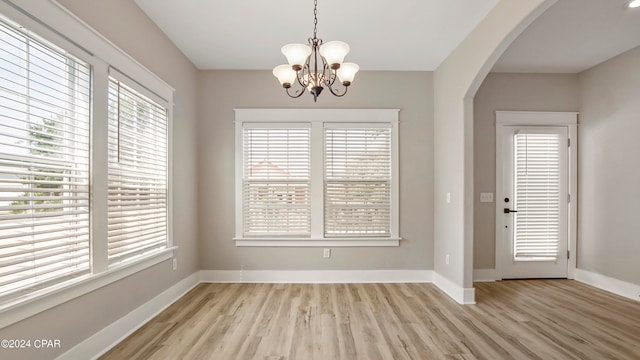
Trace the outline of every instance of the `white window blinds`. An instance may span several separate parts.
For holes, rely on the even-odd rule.
[[[167,186],[168,122],[167,109],[138,92],[115,79],[111,78],[109,83],[108,106],[108,238],[108,257],[111,264],[166,247],[168,230]]]
[[[253,127],[246,123],[243,132],[243,227],[245,236],[261,236],[286,235],[310,236],[310,130],[308,126],[297,127],[290,124],[285,127]]]
[[[354,236],[390,236],[391,190],[391,130],[389,126],[379,127],[329,127],[325,128],[325,185],[324,202],[325,206],[324,229],[325,237]]]
[[[558,255],[559,242],[561,238],[560,230],[561,214],[561,175],[560,136],[556,134],[525,134],[515,134],[515,206],[519,212],[515,213],[514,252],[514,260],[555,260]]]
[[[90,68],[87,64],[26,30],[0,20],[0,302],[90,273],[89,238],[89,152]]]

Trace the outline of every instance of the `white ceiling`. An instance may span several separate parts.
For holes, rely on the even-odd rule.
[[[351,44],[351,52],[345,60],[358,63],[362,70],[434,70],[493,7],[499,0],[318,0],[318,36],[326,41],[341,40]],[[304,43],[313,32],[313,0],[134,0],[142,9],[168,36],[199,69],[270,69],[286,61],[279,50],[282,45],[293,42]],[[640,45],[640,8],[626,9],[627,0],[559,0],[517,39],[494,67],[494,71],[511,72],[556,72],[577,73],[623,52]]]
[[[326,41],[339,40],[347,42],[352,48],[345,61],[358,63],[363,70],[434,70],[494,6],[499,0],[318,0],[318,37]],[[138,5],[168,36],[199,69],[270,69],[287,61],[280,52],[280,48],[287,43],[306,43],[313,32],[313,0],[134,0]]]
[[[510,72],[578,73],[635,47],[640,46],[640,8],[630,9],[625,6],[630,0],[560,0],[532,23],[508,49],[494,67],[493,71]]]

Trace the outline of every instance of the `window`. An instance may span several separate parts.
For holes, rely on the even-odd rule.
[[[166,247],[167,240],[167,112],[165,108],[114,78],[110,78],[108,98],[108,143],[109,147],[108,158],[108,257],[110,263],[116,263],[148,252]]]
[[[514,166],[516,170],[514,176],[514,208],[518,209],[515,217],[513,255],[515,261],[535,260],[540,261],[555,261],[559,255],[559,245],[562,239],[561,230],[562,214],[561,197],[563,184],[562,177],[561,135],[557,133],[522,133],[514,135]]]
[[[247,125],[243,130],[243,198],[244,236],[272,235],[289,236],[309,236],[310,232],[310,130],[308,126],[297,128],[291,125],[267,127]]]
[[[170,189],[170,126],[173,91],[169,86],[53,2],[21,2],[20,8],[0,2],[0,158],[0,328],[8,325],[147,268],[172,257]],[[45,18],[32,18],[36,13]]]
[[[363,124],[358,127],[351,123],[345,127],[338,127],[334,124],[329,124],[325,129],[324,198],[325,202],[324,232],[326,237],[353,236],[390,236],[391,187],[391,125]]]
[[[0,22],[0,128],[0,301],[19,296],[90,272],[89,245],[89,168],[90,68],[88,64],[57,47],[6,22]]]
[[[321,109],[236,109],[236,246],[397,246],[399,242],[398,227],[398,197],[397,124],[398,110],[351,109],[347,110]]]

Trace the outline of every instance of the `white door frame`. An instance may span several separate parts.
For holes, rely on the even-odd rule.
[[[502,150],[504,144],[501,129],[501,125],[536,126],[562,126],[567,127],[570,144],[568,158],[568,191],[570,198],[568,206],[568,232],[569,242],[568,246],[569,254],[567,274],[567,278],[573,279],[575,275],[577,255],[576,251],[577,235],[577,147],[578,143],[577,134],[577,112],[544,112],[522,111],[496,111],[496,158]],[[498,195],[503,187],[503,170],[502,162],[496,161],[496,206],[495,210],[496,232],[495,266],[497,279],[502,279],[504,274],[504,267],[500,259],[506,252],[503,235],[505,231],[500,231],[502,226],[503,210],[498,204]]]

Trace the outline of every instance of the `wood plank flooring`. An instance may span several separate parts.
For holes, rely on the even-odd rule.
[[[201,284],[151,321],[104,355],[101,359],[267,359],[271,360],[350,359],[640,359],[640,303],[611,294],[571,280],[521,280],[476,284],[476,305],[460,306],[431,284]]]

